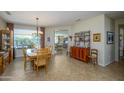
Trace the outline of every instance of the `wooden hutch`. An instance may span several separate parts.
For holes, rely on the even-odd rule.
[[[74,47],[73,45],[70,49],[70,56],[76,59],[80,60],[84,62],[88,62],[89,60],[88,56],[90,55],[90,31],[87,31],[83,32],[75,33],[74,38],[73,36],[74,40]]]
[[[12,31],[6,30],[0,30],[0,72],[3,72],[7,64],[7,63],[11,63],[13,58],[13,47],[12,49],[13,43],[13,38]]]

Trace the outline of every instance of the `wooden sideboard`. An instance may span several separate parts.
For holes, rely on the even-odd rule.
[[[3,73],[6,67],[7,63],[9,63],[10,58],[9,57],[9,52],[0,52],[0,73]]]
[[[3,59],[1,55],[0,57],[0,73],[4,72],[3,71]]]
[[[86,62],[90,61],[89,60],[88,56],[90,55],[90,48],[85,48],[75,47],[71,47],[70,50],[70,56],[79,60]]]

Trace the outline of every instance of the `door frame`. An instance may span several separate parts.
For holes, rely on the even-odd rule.
[[[54,33],[54,52],[55,50],[55,40],[56,32],[62,32],[62,30],[55,30]],[[69,30],[67,30],[68,34],[67,32],[68,38],[68,42],[69,40]],[[68,44],[67,50],[68,52],[69,42]]]
[[[120,28],[123,27],[124,27],[124,24],[119,24],[118,27],[118,56],[119,62],[121,58],[120,57]],[[123,39],[124,39],[124,38],[123,37]]]

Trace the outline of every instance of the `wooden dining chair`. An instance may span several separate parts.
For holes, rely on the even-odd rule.
[[[50,47],[49,45],[48,50],[49,56],[48,54],[49,61],[51,59],[52,55],[52,51],[53,47],[51,45]]]
[[[45,48],[41,48],[37,50],[43,53],[41,54],[46,53],[48,54],[48,60],[50,60],[52,56],[52,47],[49,47]]]
[[[48,61],[47,63],[48,59],[47,61],[48,57],[48,54],[47,53],[43,53],[39,51],[37,53],[37,58],[35,62],[34,60],[34,70],[36,67],[36,71],[38,71],[40,66],[45,66],[45,67],[46,73],[47,71]]]
[[[24,69],[26,69],[26,60],[27,62],[26,57],[26,49],[25,48],[21,49],[23,50],[23,57],[24,65]]]
[[[38,51],[42,51],[47,52],[50,50],[47,48],[39,48]]]
[[[51,46],[49,46],[47,47],[49,52],[52,52],[53,47]]]
[[[89,57],[90,61],[94,64],[97,64],[98,62],[98,50],[96,49],[91,49],[90,56]]]
[[[26,53],[26,49],[25,48],[21,49],[23,50],[23,58],[24,64],[24,68],[25,70],[27,66],[27,62],[30,62],[30,60],[27,56]]]

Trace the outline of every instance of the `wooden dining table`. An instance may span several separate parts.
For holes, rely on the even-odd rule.
[[[30,62],[31,62],[34,70],[35,70],[34,65],[35,60],[37,60],[37,49],[27,49],[26,52],[27,57],[28,57]],[[48,54],[48,59],[46,60],[49,60],[49,57],[50,53],[47,53],[42,51],[43,56],[45,53],[45,55]]]
[[[37,58],[37,49],[27,49],[26,51],[26,55],[32,60],[33,60]],[[50,55],[50,53],[46,53],[49,55]],[[44,51],[43,54],[46,54]]]

